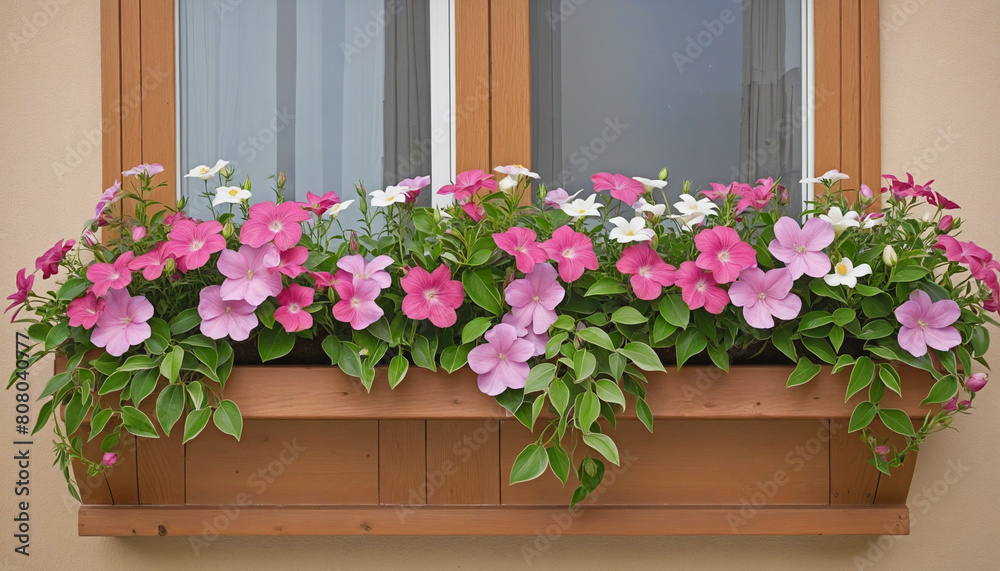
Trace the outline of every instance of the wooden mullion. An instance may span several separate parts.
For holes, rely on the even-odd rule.
[[[860,23],[861,65],[861,182],[866,184],[878,194],[881,185],[880,82],[880,46],[879,1],[864,0],[861,5]]]

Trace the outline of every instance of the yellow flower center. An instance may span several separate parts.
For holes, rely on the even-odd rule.
[[[209,170],[209,168],[204,166],[199,169],[199,171],[202,175],[203,174],[207,173]]]
[[[235,196],[237,195],[239,190],[235,188],[233,188],[229,190],[229,195],[231,196]]]
[[[842,262],[841,262],[837,264],[836,269],[837,273],[842,276],[846,276],[848,272],[848,269],[846,264]]]

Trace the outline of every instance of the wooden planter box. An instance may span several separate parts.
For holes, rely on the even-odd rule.
[[[382,370],[370,394],[335,367],[251,366],[234,368],[224,394],[239,404],[246,422],[241,443],[220,433],[211,423],[197,439],[182,447],[179,426],[169,439],[130,439],[118,465],[101,477],[78,476],[83,504],[79,511],[80,536],[251,535],[532,535],[552,532],[589,535],[810,534],[908,534],[909,523],[906,499],[915,462],[913,454],[890,478],[867,464],[868,452],[856,433],[847,434],[847,420],[857,402],[843,403],[848,374],[824,372],[804,386],[785,388],[789,366],[736,366],[727,374],[713,367],[687,367],[683,371],[649,375],[648,402],[656,419],[652,435],[635,418],[632,402],[613,433],[621,452],[621,467],[610,466],[595,498],[566,509],[577,479],[572,475],[565,489],[550,472],[531,482],[509,486],[509,472],[514,458],[533,437],[524,426],[477,389],[475,374],[466,369],[451,375],[413,368],[398,389],[390,391]],[[923,419],[919,402],[931,385],[931,377],[920,370],[903,370],[904,399],[887,392],[884,403]],[[99,457],[99,437],[88,443],[89,453]]]

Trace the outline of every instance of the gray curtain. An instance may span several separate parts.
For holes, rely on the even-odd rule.
[[[540,176],[549,189],[563,186],[562,174],[563,168],[562,133],[562,83],[561,64],[562,60],[560,20],[551,15],[559,13],[560,0],[538,0],[530,2],[530,16],[532,24],[530,31],[531,57],[532,149],[532,167]]]

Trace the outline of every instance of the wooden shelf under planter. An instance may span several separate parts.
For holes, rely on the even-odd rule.
[[[105,475],[89,477],[76,467],[83,504],[79,512],[80,536],[231,535],[532,535],[551,532],[586,535],[818,534],[906,534],[910,530],[906,500],[915,461],[914,454],[890,477],[867,465],[868,449],[845,426],[859,396],[845,404],[843,397],[849,375],[825,370],[805,386],[785,388],[790,366],[735,366],[728,374],[712,367],[692,367],[649,376],[647,401],[657,421],[651,435],[635,417],[632,402],[612,432],[621,452],[622,467],[610,466],[595,497],[567,510],[576,477],[564,487],[549,472],[537,480],[512,486],[507,483],[513,459],[534,437],[493,400],[478,391],[474,374],[466,369],[451,375],[412,368],[401,386],[391,391],[381,370],[369,395],[356,380],[329,366],[247,366],[234,368],[224,394],[239,404],[246,422],[241,443],[210,426],[188,445],[181,445],[179,431],[156,440],[129,438],[120,462]],[[921,419],[929,409],[918,407],[933,380],[923,371],[903,369],[904,398],[888,393],[882,403]],[[90,455],[99,455],[99,437],[87,444]]]

